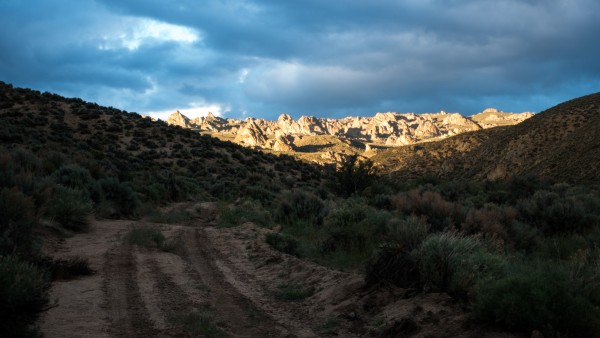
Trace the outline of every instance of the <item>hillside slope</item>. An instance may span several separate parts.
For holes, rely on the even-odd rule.
[[[600,92],[568,101],[551,108],[517,125],[484,130],[459,135],[442,141],[387,150],[375,156],[374,160],[380,167],[383,172],[390,173],[403,177],[415,177],[423,175],[432,175],[448,178],[502,179],[517,174],[532,174],[563,181],[574,182],[598,181],[600,166],[600,138],[597,133],[600,128]]]
[[[36,155],[41,156],[55,167],[44,169],[50,172],[65,164],[74,163],[87,169],[95,177],[114,177],[133,186],[146,199],[157,193],[161,202],[186,199],[192,195],[201,195],[205,198],[233,199],[245,195],[261,195],[268,200],[273,192],[296,187],[318,187],[321,183],[321,172],[318,167],[296,162],[290,157],[269,155],[181,128],[113,108],[108,108],[76,99],[68,99],[57,95],[26,89],[14,88],[10,85],[0,82],[0,141],[6,149],[24,148]]]

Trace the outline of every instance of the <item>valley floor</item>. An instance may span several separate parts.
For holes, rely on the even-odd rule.
[[[301,337],[338,336],[347,337],[380,335],[384,336],[439,337],[473,336],[508,337],[504,334],[485,333],[475,328],[467,329],[465,313],[444,294],[409,295],[404,289],[364,290],[362,276],[333,270],[272,250],[264,241],[265,234],[271,230],[260,228],[249,223],[235,228],[215,228],[209,218],[180,224],[163,224],[126,220],[104,220],[94,221],[89,232],[75,235],[54,246],[54,257],[65,259],[76,257],[85,258],[95,272],[92,276],[53,282],[50,294],[54,306],[43,315],[38,324],[45,337],[161,337],[168,336]],[[152,227],[160,229],[165,236],[179,243],[178,254],[126,244],[123,238],[133,227]],[[305,299],[294,301],[281,296],[282,290],[291,288],[310,288],[312,295]],[[211,204],[202,204],[210,212]]]

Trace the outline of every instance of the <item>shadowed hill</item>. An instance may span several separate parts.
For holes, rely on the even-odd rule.
[[[321,172],[318,167],[298,162],[287,156],[275,156],[255,151],[188,130],[117,109],[104,107],[77,99],[69,99],[53,94],[26,89],[15,88],[0,81],[0,140],[5,148],[24,148],[43,158],[45,165],[55,166],[46,170],[50,172],[67,163],[74,163],[86,168],[95,177],[116,177],[122,182],[128,182],[145,199],[158,193],[157,201],[181,200],[200,195],[206,198],[234,199],[243,195],[270,200],[274,192],[295,187],[318,187],[321,183]]]
[[[598,134],[600,127],[600,92],[568,101],[551,108],[517,125],[478,131],[459,135],[442,141],[387,150],[375,156],[374,160],[381,168],[382,172],[393,173],[401,177],[416,177],[424,175],[439,176],[443,178],[459,178],[502,179],[517,174],[532,174],[563,181],[576,182],[598,181],[600,166],[600,138]]]

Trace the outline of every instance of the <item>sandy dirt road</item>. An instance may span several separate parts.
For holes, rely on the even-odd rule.
[[[89,231],[67,238],[50,252],[55,258],[85,258],[95,274],[54,282],[49,293],[55,305],[40,318],[38,325],[46,337],[324,337],[328,336],[351,337],[511,337],[468,326],[466,313],[445,294],[415,294],[403,289],[390,288],[374,290],[365,290],[363,275],[337,271],[273,250],[265,241],[265,235],[273,230],[261,228],[249,223],[233,228],[217,228],[208,220],[197,219],[183,224],[166,224],[127,220],[106,220],[94,221]],[[134,227],[150,227],[158,229],[170,240],[179,244],[175,253],[128,244],[123,238]],[[280,297],[282,285],[298,285],[314,290],[313,294],[303,300],[287,301]]]
[[[258,285],[247,287],[247,277],[230,263],[224,253],[215,248],[203,222],[191,222],[185,225],[155,224],[132,221],[112,221],[94,221],[89,233],[77,234],[65,240],[54,254],[56,258],[67,259],[77,257],[87,259],[96,274],[70,280],[54,282],[50,292],[54,306],[42,316],[38,324],[46,337],[134,337],[193,336],[184,323],[186,317],[192,314],[208,318],[217,329],[215,336],[250,337],[311,337],[317,335],[300,320],[292,308],[285,310],[286,304],[277,300],[270,291]],[[124,235],[134,227],[149,227],[158,228],[169,238],[177,240],[180,246],[177,254],[130,245],[123,240]]]

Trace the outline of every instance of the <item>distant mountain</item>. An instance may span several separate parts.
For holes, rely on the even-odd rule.
[[[191,120],[177,111],[167,119],[167,123],[201,131],[246,146],[284,152],[321,154],[308,159],[318,162],[333,162],[344,154],[358,153],[368,157],[373,155],[379,149],[413,144],[421,142],[442,139],[465,132],[519,123],[531,117],[534,113],[507,113],[491,108],[471,117],[464,117],[457,113],[416,114],[410,113],[378,113],[372,117],[348,117],[341,119],[318,118],[310,116],[302,116],[296,121],[287,114],[280,115],[277,121],[249,118],[245,120],[225,119],[211,115]]]
[[[404,177],[415,177],[428,174],[449,178],[471,177],[485,179],[501,179],[517,174],[532,174],[563,181],[575,182],[600,181],[600,92],[565,102],[538,114],[517,125],[477,131],[463,134],[437,142],[385,150],[374,157],[382,171]],[[493,115],[502,117],[494,112],[489,111],[481,114]],[[482,123],[480,114],[472,118]]]

